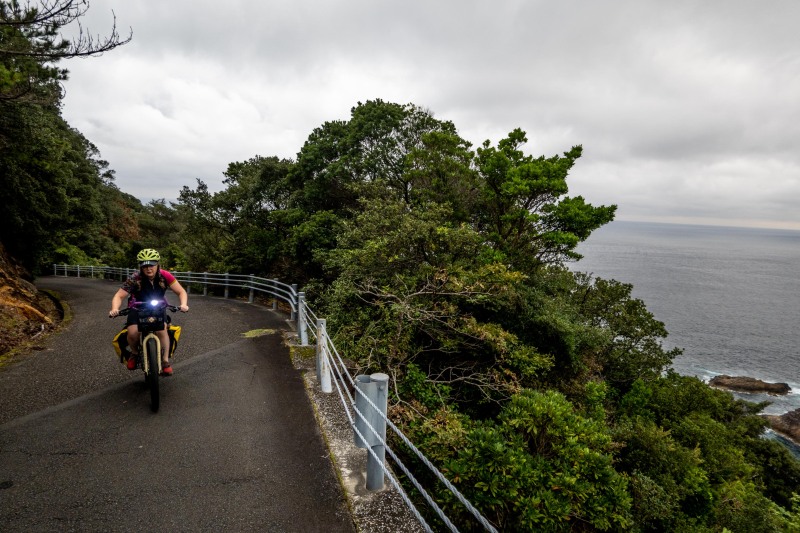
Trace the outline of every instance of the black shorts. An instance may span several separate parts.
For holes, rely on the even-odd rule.
[[[137,325],[138,327],[138,311],[134,308],[129,308],[129,310],[126,319],[126,326]],[[166,329],[166,322],[161,330]]]

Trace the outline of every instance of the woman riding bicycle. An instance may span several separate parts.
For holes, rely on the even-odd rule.
[[[171,273],[159,267],[160,255],[155,249],[143,249],[137,254],[140,270],[127,279],[113,297],[109,317],[118,316],[123,299],[128,295],[127,339],[131,354],[127,362],[127,368],[134,371],[137,365],[139,341],[138,314],[134,306],[138,302],[146,302],[152,300],[164,300],[167,287],[171,289],[180,299],[179,311],[188,312],[188,294]],[[162,375],[171,376],[173,372],[169,358],[169,338],[167,330],[167,323],[162,330],[156,332],[162,347]]]

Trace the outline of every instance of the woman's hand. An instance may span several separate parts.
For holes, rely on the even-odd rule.
[[[189,309],[188,305],[180,305],[179,308],[181,312],[186,313],[190,310]]]
[[[111,318],[115,317],[119,315],[119,309],[111,309],[109,312],[109,318]]]

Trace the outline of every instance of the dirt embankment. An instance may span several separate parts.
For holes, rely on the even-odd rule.
[[[4,362],[11,351],[15,348],[28,343],[57,325],[61,315],[60,311],[48,295],[40,293],[31,282],[32,277],[6,253],[2,243],[0,243],[0,365]]]

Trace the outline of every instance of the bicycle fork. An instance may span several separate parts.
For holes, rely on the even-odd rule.
[[[150,331],[145,337],[142,342],[142,348],[140,351],[142,359],[142,363],[145,374],[149,374],[150,372],[151,360],[157,365],[156,373],[160,374],[162,370],[162,350],[160,341],[157,335]],[[152,358],[150,356],[151,350],[155,351],[156,357]]]

